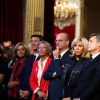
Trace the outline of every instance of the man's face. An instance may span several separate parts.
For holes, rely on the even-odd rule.
[[[11,48],[12,50],[12,45],[11,41],[7,41],[3,43],[4,47],[7,48]]]
[[[88,51],[92,52],[97,50],[99,48],[100,42],[97,41],[96,36],[94,36],[89,39],[88,47]]]
[[[37,37],[32,37],[31,41],[31,45],[34,51],[36,51],[40,42],[39,38]]]
[[[66,38],[64,34],[58,34],[56,38],[56,47],[60,50],[67,48],[69,43],[66,39]]]

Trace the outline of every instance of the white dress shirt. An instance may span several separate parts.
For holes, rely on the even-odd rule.
[[[97,53],[92,56],[92,59],[96,58],[100,53],[100,52]]]
[[[61,57],[60,58],[61,60],[62,56],[70,49],[67,49],[61,53],[60,55]]]

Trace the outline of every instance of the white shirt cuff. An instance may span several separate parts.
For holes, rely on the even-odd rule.
[[[34,90],[34,95],[40,88],[39,87]]]

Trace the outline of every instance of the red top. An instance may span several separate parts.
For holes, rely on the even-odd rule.
[[[30,78],[30,84],[31,88],[33,91],[34,92],[35,89],[39,87],[42,92],[47,93],[48,92],[48,88],[49,82],[50,81],[44,80],[43,75],[45,71],[46,71],[48,67],[51,62],[51,58],[49,56],[48,58],[43,71],[42,74],[42,76],[40,82],[40,87],[38,84],[38,80],[37,76],[39,68],[38,63],[38,61],[34,61],[33,66],[32,72]],[[32,100],[34,100],[34,93],[33,93]]]

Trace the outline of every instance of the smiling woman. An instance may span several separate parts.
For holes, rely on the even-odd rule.
[[[27,50],[26,46],[22,43],[18,43],[15,47],[14,51],[15,49],[15,54],[19,59],[24,58],[27,54]]]
[[[16,44],[16,45],[14,49],[14,51],[16,58],[16,59],[14,63],[11,75],[10,80],[8,83],[8,96],[9,100],[16,100],[17,99],[18,100],[19,98],[18,93],[19,95],[18,87],[19,83],[19,79],[22,72],[25,66],[26,59],[27,55],[27,49],[23,43],[20,43]]]

